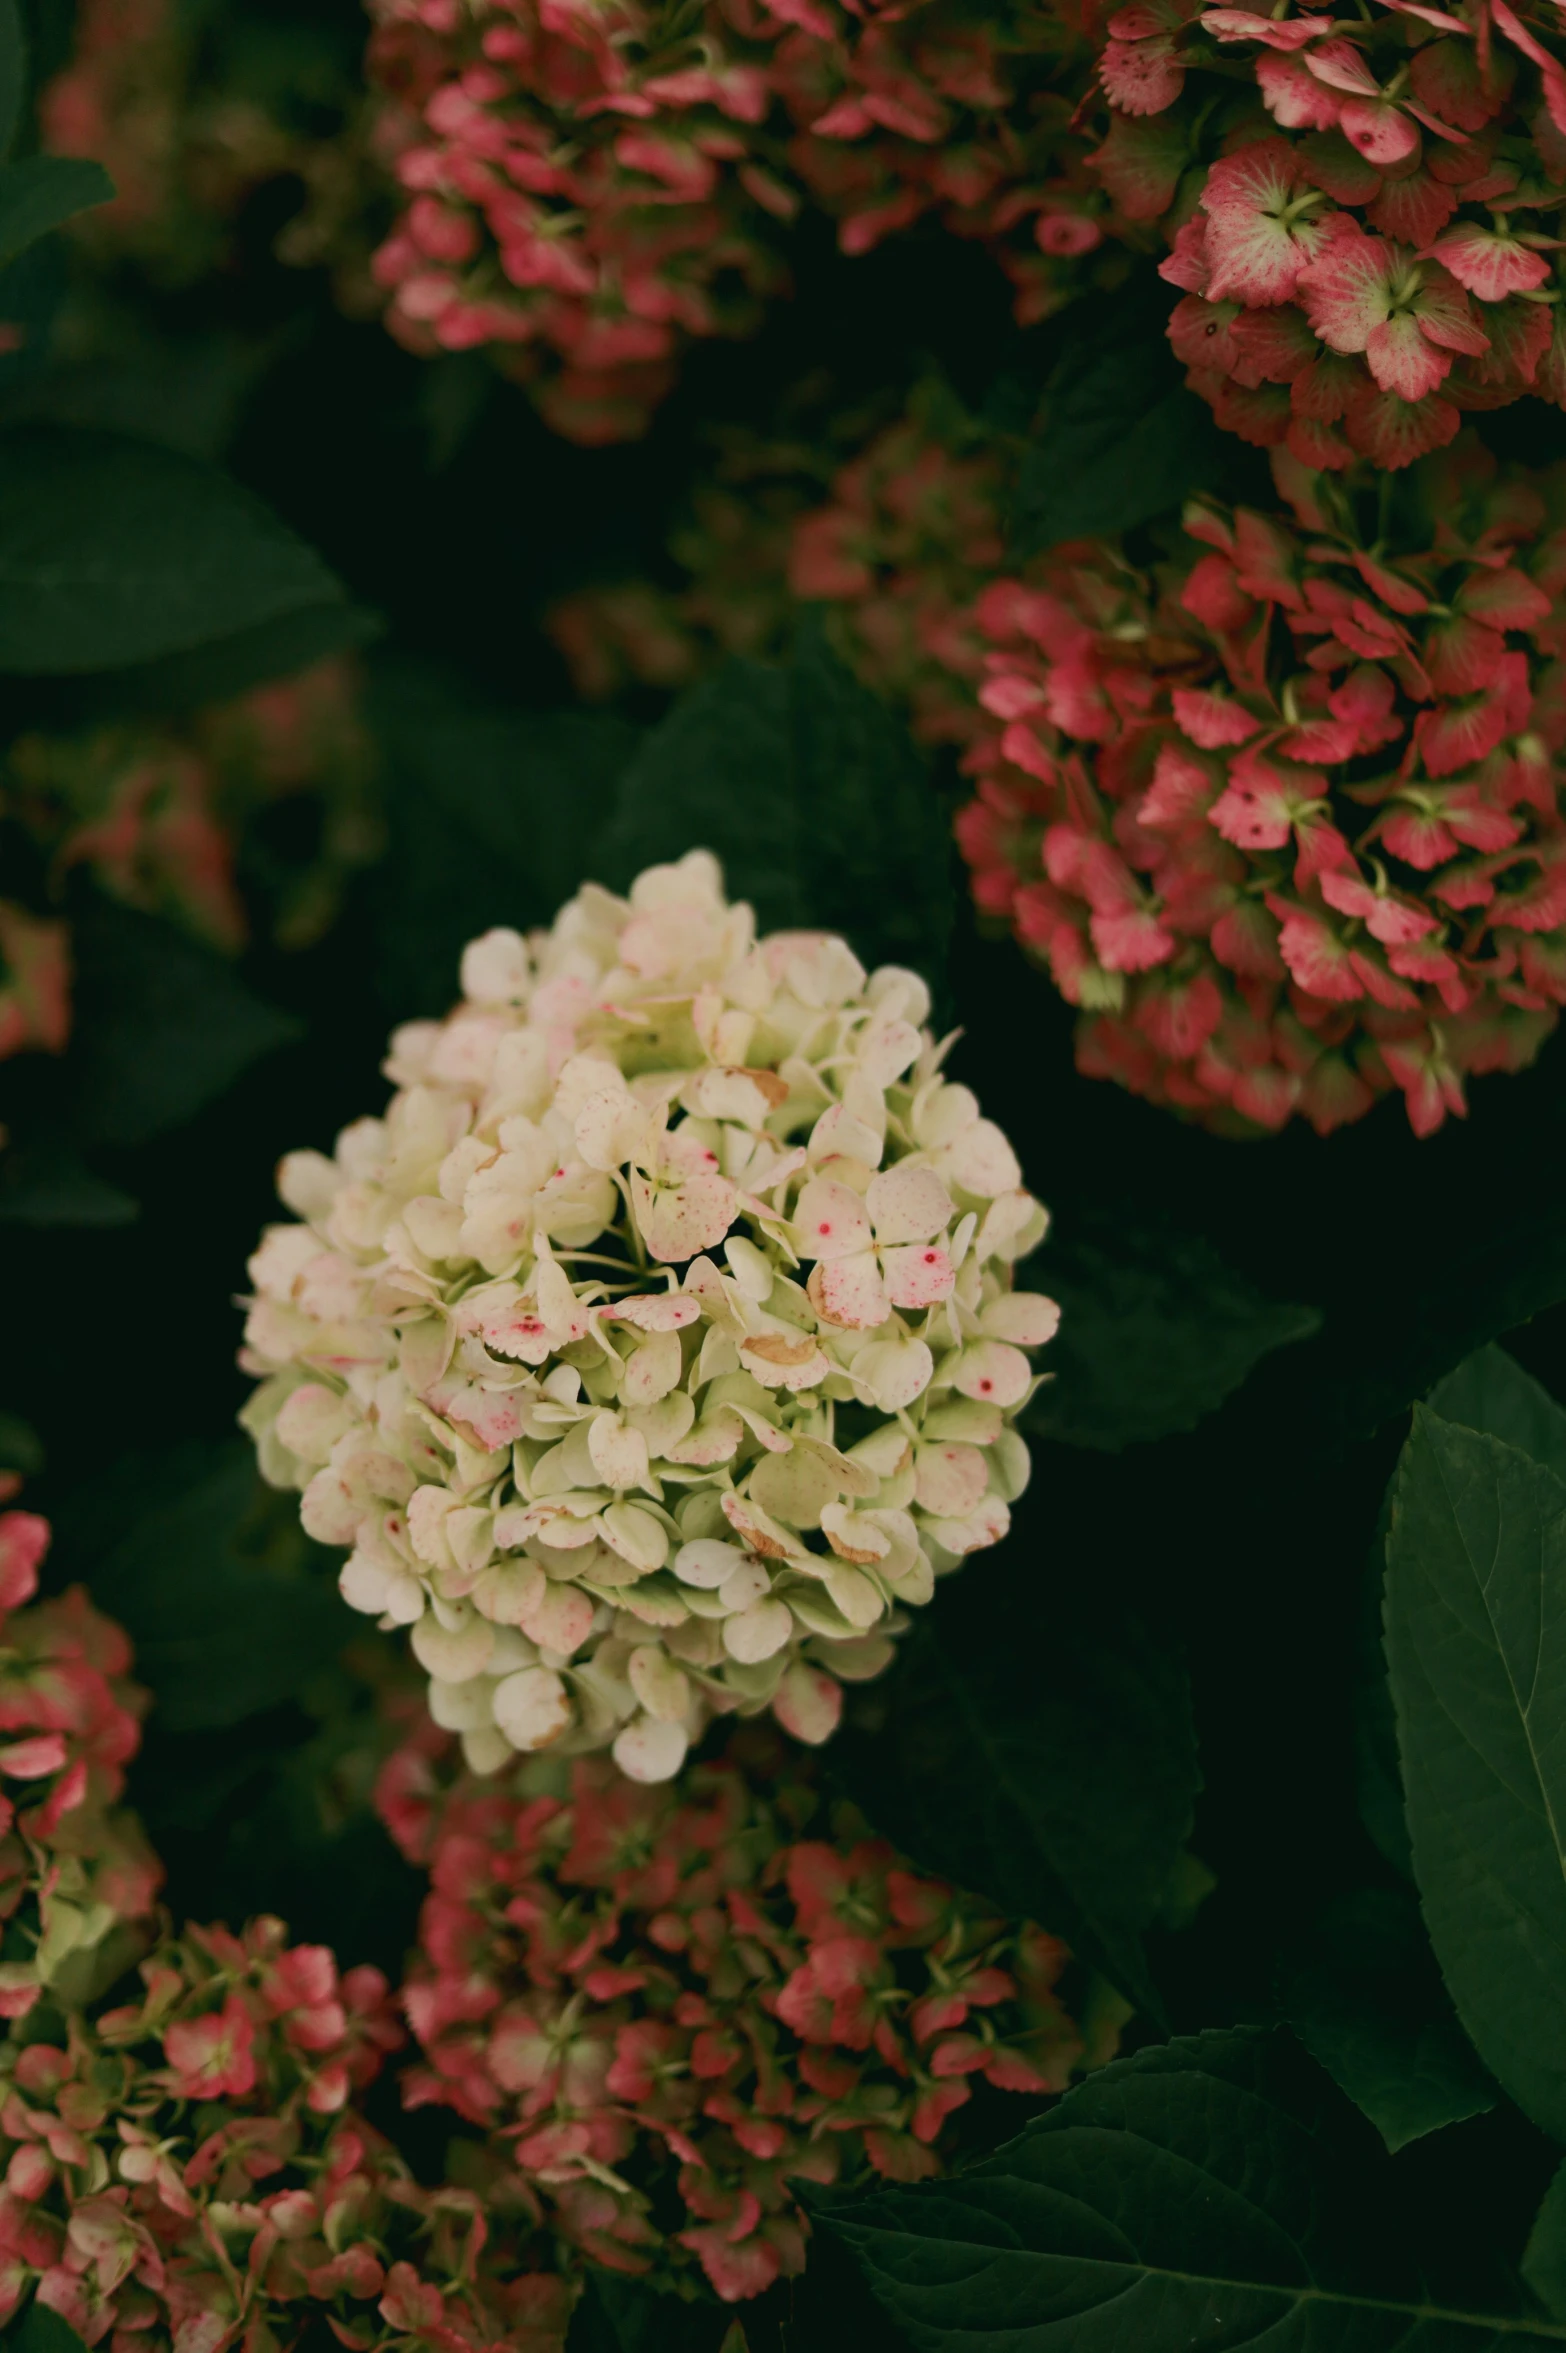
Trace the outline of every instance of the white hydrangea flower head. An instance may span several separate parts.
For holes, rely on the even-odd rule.
[[[1012,1267],[1046,1228],[1004,1135],[943,1072],[923,982],[897,967],[867,974],[841,938],[805,932],[756,937],[751,907],[727,904],[717,862],[700,851],[642,874],[625,900],[589,884],[537,935],[492,930],[464,952],[461,1001],[448,1018],[400,1027],[384,1069],[397,1089],[384,1114],[346,1127],[332,1157],[302,1150],[282,1161],[278,1190],[300,1222],[270,1227],[255,1254],[243,1365],[262,1379],[243,1416],[270,1482],[302,1490],[301,1520],[314,1539],[349,1549],[340,1588],[352,1607],[410,1631],[438,1723],[461,1733],[471,1766],[492,1771],[515,1750],[611,1748],[621,1769],[644,1782],[670,1778],[713,1714],[769,1708],[796,1738],[823,1741],[838,1721],[841,1680],[874,1676],[937,1576],[1003,1536],[1030,1464],[1014,1420],[1036,1382],[1026,1351],[1052,1337],[1054,1304],[1012,1288]]]

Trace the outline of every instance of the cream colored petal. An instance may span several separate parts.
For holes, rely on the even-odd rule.
[[[831,1262],[867,1251],[872,1241],[871,1223],[864,1203],[849,1188],[830,1179],[817,1177],[810,1180],[801,1190],[791,1225],[800,1256],[808,1260]]]
[[[903,1162],[884,1170],[873,1179],[866,1192],[864,1206],[874,1225],[877,1241],[886,1246],[927,1242],[943,1232],[953,1217],[955,1207],[940,1177],[928,1166]]]

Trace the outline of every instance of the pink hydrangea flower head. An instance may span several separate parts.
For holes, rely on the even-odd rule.
[[[36,916],[18,904],[0,899],[0,1060],[27,1049],[61,1053],[68,1042],[71,1022],[71,963],[68,925],[56,919]]]
[[[1104,199],[1084,169],[1088,141],[1074,128],[1066,81],[1084,79],[1092,57],[1079,29],[1058,12],[1011,10],[1002,24],[982,23],[944,0],[915,11],[865,11],[836,0],[709,0],[696,23],[662,19],[632,0],[588,12],[503,0],[456,11],[426,0],[374,0],[368,149],[395,187],[397,214],[370,265],[392,333],[420,353],[486,347],[526,385],[555,429],[589,443],[641,432],[690,339],[748,332],[787,279],[778,230],[810,203],[835,219],[842,251],[859,255],[926,216],[989,246],[1014,282],[1019,316],[1040,318],[1074,290],[1103,242]]]
[[[67,736],[28,733],[12,745],[13,814],[56,873],[84,867],[101,890],[125,904],[168,917],[217,948],[233,953],[247,944],[249,920],[236,878],[237,844],[247,825],[279,799],[311,796],[319,806],[319,845],[296,871],[281,870],[269,913],[280,945],[305,945],[332,920],[347,874],[373,854],[368,743],[358,710],[359,680],[351,659],[334,657],[178,720],[122,722]],[[0,967],[9,962],[31,978],[31,1043],[63,1045],[68,1024],[68,936],[63,926],[0,907]],[[33,946],[31,960],[7,944],[18,921]],[[6,1037],[5,982],[0,977],[0,1050]]]
[[[0,1674],[0,1910],[13,1956],[0,1965],[0,2017],[22,2019],[46,1991],[59,2000],[83,1997],[125,1966],[154,1907],[161,1874],[134,1817],[120,1808],[125,1768],[136,1751],[146,1698],[128,1679],[131,1650],[121,1630],[94,1610],[80,1586],[43,1602],[33,1600],[50,1529],[36,1513],[0,1511],[0,1610],[4,1635]]]
[[[1284,499],[1273,513],[1193,506],[1170,559],[1140,573],[1108,549],[1066,549],[1039,568],[1044,583],[988,591],[976,614],[993,643],[966,765],[978,788],[957,826],[981,909],[1006,920],[1081,1012],[1079,1065],[1212,1124],[1276,1128],[1297,1114],[1325,1133],[1397,1089],[1419,1134],[1465,1108],[1464,1076],[1526,1063],[1558,1020],[1566,858],[1557,764],[1565,730],[1556,681],[1564,482],[1501,472],[1479,447],[1465,443],[1417,468],[1389,544],[1372,477],[1312,473],[1280,451],[1275,466]],[[1332,267],[1361,240],[1356,230],[1300,273],[1330,289]]]
[[[1183,290],[1170,337],[1223,427],[1260,446],[1285,445],[1305,465],[1343,469],[1358,456],[1395,470],[1452,441],[1464,411],[1498,407],[1529,392],[1559,403],[1566,395],[1557,212],[1566,176],[1566,83],[1553,11],[1484,0],[1423,12],[1398,0],[1373,0],[1354,22],[1305,6],[1278,16],[1228,6],[1121,9],[1101,36],[1102,141],[1093,163],[1114,211],[1130,226],[1163,220],[1172,249],[1162,274]]]
[[[372,1970],[338,1975],[330,1955],[288,1946],[282,1923],[262,1919],[238,1936],[221,1927],[165,1936],[141,1963],[137,1998],[94,2018],[68,2002],[64,2041],[0,2043],[0,2313],[7,2321],[29,2297],[60,2316],[90,2347],[171,2341],[189,2349],[290,2342],[320,2323],[346,2346],[396,2342],[438,2353],[561,2353],[575,2295],[535,2236],[535,2209],[493,2194],[498,2168],[477,2159],[477,2180],[421,2188],[391,2146],[344,2101],[367,2086],[403,2038],[384,1979]],[[277,2007],[278,1988],[329,1981],[339,1997],[338,2031],[303,2050]]]
[[[723,1755],[656,1789],[631,1787],[600,1758],[526,1761],[489,1780],[456,1771],[451,1738],[427,1727],[387,1764],[380,1787],[383,1818],[432,1881],[404,1999],[421,2055],[404,2088],[410,2103],[446,2105],[491,2135],[552,2230],[591,2261],[675,2288],[702,2279],[725,2302],[745,2301],[804,2266],[806,2226],[790,2183],[923,2178],[940,2170],[942,2125],[978,2082],[1034,2095],[1063,2089],[1076,2065],[1109,2056],[1120,2013],[1103,2008],[1088,2043],[1060,2000],[1067,1950],[1037,1929],[1005,1926],[968,1897],[907,1870],[888,1847],[824,1805],[800,1757],[757,1726],[744,1726]]]
[[[1013,1288],[1012,1268],[1045,1226],[1004,1135],[944,1073],[922,980],[895,967],[867,974],[842,939],[810,932],[757,937],[751,908],[727,903],[715,860],[696,852],[640,876],[624,900],[591,884],[531,940],[499,929],[469,945],[454,1013],[398,1030],[386,1068],[397,1090],[385,1113],[344,1129],[334,1155],[290,1154],[279,1183],[299,1222],[270,1228],[254,1258],[244,1363],[262,1382],[244,1415],[269,1480],[300,1489],[306,1530],[349,1551],[340,1584],[349,1605],[409,1631],[438,1723],[462,1733],[475,1769],[497,1769],[517,1750],[604,1748],[636,1779],[668,1779],[713,1714],[766,1710],[807,1743],[827,1738],[841,1708],[840,1679],[875,1675],[938,1572],[1002,1537],[1029,1466],[1014,1420],[1036,1378],[1028,1354],[1053,1334],[1054,1305]]]

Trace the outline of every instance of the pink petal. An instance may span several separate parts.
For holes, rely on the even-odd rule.
[[[1409,401],[1418,401],[1439,386],[1450,370],[1452,360],[1426,340],[1418,320],[1407,312],[1372,327],[1365,342],[1366,359],[1378,386]]]
[[[1459,283],[1484,301],[1497,302],[1512,293],[1534,290],[1545,283],[1551,272],[1546,256],[1466,219],[1442,235],[1431,251]]]

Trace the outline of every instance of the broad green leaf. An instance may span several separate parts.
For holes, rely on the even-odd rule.
[[[1221,445],[1210,407],[1178,382],[1147,403],[1145,374],[1116,354],[1093,363],[1048,407],[1042,437],[1023,465],[1017,494],[1015,540],[1018,553],[1037,554],[1070,539],[1121,532],[1173,510],[1194,490],[1212,485],[1221,463]]]
[[[69,690],[76,708],[103,708],[114,717],[131,708],[163,714],[231,700],[266,682],[289,678],[325,658],[366,646],[380,633],[380,620],[367,609],[343,601],[302,607],[187,652],[90,680],[72,681]]]
[[[1299,1944],[1292,1942],[1278,1988],[1281,2012],[1310,2052],[1376,2127],[1391,2152],[1431,2131],[1494,2108],[1498,2094],[1455,2018],[1414,1900],[1400,1891],[1376,1890],[1341,1899],[1327,1910]]]
[[[1266,2347],[1266,2353],[1510,2353],[1527,2345],[1566,2343],[1566,2328],[1505,2307],[1484,2311],[1446,2305],[1386,2226],[1368,2228],[1388,2165],[1325,2075],[1287,2034],[1247,2028],[1182,2039],[1101,2070],[994,2155],[950,2179],[831,2205],[814,2200],[819,2225],[849,2243],[879,2301],[916,2353],[1191,2353],[1194,2348]]]
[[[1388,1678],[1382,1631],[1386,1562],[1386,1537],[1390,1526],[1391,1492],[1389,1485],[1362,1575],[1353,1661],[1354,1733],[1357,1801],[1362,1824],[1383,1857],[1404,1880],[1413,1881],[1413,1864],[1404,1804],[1395,1715]]]
[[[1048,1354],[1052,1378],[1038,1392],[1025,1417],[1030,1430],[1062,1442],[1110,1451],[1192,1429],[1242,1384],[1258,1360],[1273,1349],[1309,1337],[1321,1324],[1315,1309],[1268,1299],[1232,1269],[1202,1237],[1138,1225],[1120,1218],[1080,1218],[1038,1258],[1029,1278],[1061,1303],[1062,1327]]]
[[[275,1495],[260,1484],[249,1444],[237,1439],[217,1445],[189,1445],[100,1474],[61,1511],[55,1567],[60,1574],[85,1575],[96,1603],[128,1629],[136,1650],[136,1674],[153,1689],[159,1729],[194,1733],[233,1725],[294,1698],[311,1670],[334,1659],[353,1630],[329,1566],[298,1530],[296,1499]]]
[[[801,628],[788,672],[796,818],[795,857],[806,923],[843,933],[868,963],[897,962],[934,977],[943,973],[953,912],[951,828],[926,762],[915,748],[903,722],[855,678],[829,647],[819,627]]]
[[[907,1634],[894,1676],[865,1695],[858,1730],[851,1719],[829,1751],[829,1770],[880,1830],[923,1866],[1059,1933],[1138,2009],[1156,2018],[1161,2006],[1146,1964],[1142,1938],[1162,1919],[1174,1895],[1199,1783],[1187,1677],[1181,1660],[1115,1606],[1096,1611],[1055,1589],[1042,1608],[1038,1588],[1050,1571],[1025,1524],[993,1558],[972,1560]]]
[[[1027,558],[1065,540],[1126,530],[1177,509],[1190,491],[1222,484],[1230,457],[1208,405],[1186,389],[1164,331],[1173,300],[1161,285],[1143,283],[1084,304],[1068,320],[1060,354],[1046,385],[1041,419],[1020,471],[1011,521],[1014,556]]]
[[[852,677],[813,625],[802,629],[793,657],[783,669],[736,659],[688,692],[646,740],[619,783],[615,815],[602,844],[604,879],[623,889],[642,867],[705,846],[722,860],[730,894],[754,904],[761,929],[809,927],[841,931],[867,963],[898,962],[936,976],[943,968],[952,912],[948,824],[932,780],[900,721]]]
[[[296,1036],[297,1023],[250,994],[227,964],[162,920],[99,900],[85,910],[73,929],[76,966],[74,1033],[67,1066],[76,1132],[89,1144],[134,1146],[184,1124],[255,1060]]]
[[[1361,1819],[1385,1859],[1406,1879],[1414,1876],[1397,1750],[1396,1724],[1382,1641],[1382,1613],[1391,1494],[1390,1486],[1367,1565],[1362,1616],[1355,1652],[1355,1728],[1357,1784]],[[1487,1344],[1434,1388],[1427,1403],[1445,1420],[1492,1433],[1566,1478],[1566,1413],[1505,1351]]]
[[[1432,1942],[1464,2027],[1490,2071],[1523,2109],[1556,2138],[1566,2140],[1566,1608],[1566,1486],[1550,1471],[1496,1437],[1449,1423],[1422,1406],[1398,1467],[1388,1547],[1385,1634],[1414,1867]]]
[[[619,720],[596,714],[525,715],[478,701],[470,688],[435,671],[403,672],[384,661],[374,667],[371,718],[385,758],[389,844],[378,882],[385,995],[402,1013],[444,1014],[457,995],[460,952],[468,940],[494,925],[525,929],[547,923],[585,879],[604,876],[598,853],[618,777],[637,742],[636,731]]]
[[[1566,2162],[1552,2178],[1539,2209],[1521,2262],[1522,2277],[1550,2313],[1559,2321],[1566,2321]]]
[[[5,2353],[88,2353],[84,2341],[63,2317],[51,2308],[38,2302],[36,2295],[23,2312],[0,2337]]]
[[[737,657],[687,691],[645,739],[624,773],[602,841],[603,880],[621,890],[647,865],[677,858],[693,847],[709,847],[723,862],[730,895],[752,900],[762,929],[797,927],[807,920],[798,867],[787,678],[781,669]]]
[[[1492,1344],[1479,1349],[1434,1388],[1427,1401],[1431,1410],[1447,1422],[1490,1433],[1566,1479],[1566,1411],[1504,1350]]]
[[[573,2318],[568,2339],[568,2353],[721,2353],[744,2353],[744,2337],[733,2350],[727,2342],[731,2316],[704,2304],[695,2306],[674,2294],[661,2293],[642,2279],[591,2267],[584,2272],[581,2301]]]
[[[0,268],[38,239],[83,210],[113,200],[116,190],[107,172],[96,162],[48,155],[36,155],[0,169]]]
[[[342,589],[311,549],[218,469],[169,449],[115,434],[30,426],[0,435],[0,672],[35,675],[91,672],[150,661],[238,633],[289,612],[342,602]]]

